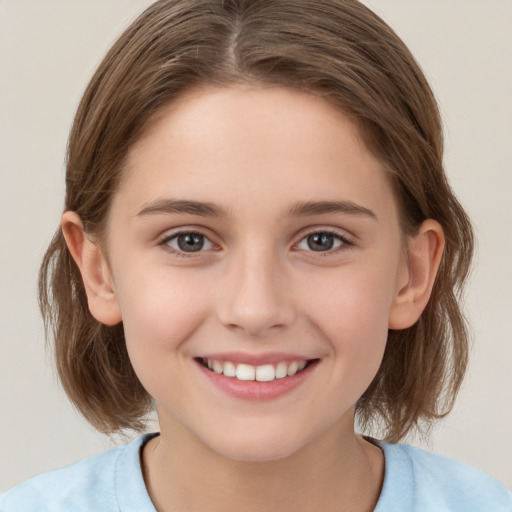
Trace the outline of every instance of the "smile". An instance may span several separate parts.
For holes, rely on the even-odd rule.
[[[267,364],[256,366],[248,364],[202,358],[200,361],[202,365],[217,374],[242,381],[247,381],[270,382],[275,380],[293,376],[306,368],[308,361],[304,360],[300,360],[288,362],[280,362],[276,364]]]

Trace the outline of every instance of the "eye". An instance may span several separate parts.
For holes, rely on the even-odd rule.
[[[302,239],[297,246],[299,250],[307,250],[317,252],[327,252],[345,245],[351,245],[350,242],[340,235],[332,232],[314,232],[316,233],[311,233]]]
[[[187,253],[192,253],[199,252],[203,250],[209,250],[213,248],[213,244],[207,237],[200,233],[192,232],[182,232],[168,237],[161,242],[162,245],[166,245],[178,252]]]

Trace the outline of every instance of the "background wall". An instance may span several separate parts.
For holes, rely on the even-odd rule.
[[[44,349],[43,333],[36,302],[36,275],[43,252],[58,223],[63,203],[63,160],[69,127],[81,93],[97,64],[118,33],[150,1],[137,0],[0,0],[0,411],[0,491],[39,472],[63,466],[108,447],[114,442],[97,434],[74,411],[59,388]],[[383,16],[408,44],[426,72],[438,96],[446,125],[447,167],[450,180],[474,220],[480,243],[477,265],[471,279],[467,304],[475,338],[471,370],[455,410],[434,432],[428,448],[476,465],[512,487],[512,341],[508,322],[512,313],[512,273],[510,259],[512,252],[512,174],[511,139],[512,97],[512,0],[366,0],[367,4]]]

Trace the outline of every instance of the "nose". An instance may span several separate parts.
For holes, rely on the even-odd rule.
[[[295,309],[286,271],[285,264],[269,251],[248,250],[243,253],[233,257],[227,267],[217,303],[218,316],[221,322],[230,329],[235,329],[252,336],[263,336],[278,329],[282,329],[290,325],[295,317]]]

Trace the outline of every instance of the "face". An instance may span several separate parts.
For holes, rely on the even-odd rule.
[[[107,250],[112,283],[122,317],[130,359],[142,383],[156,401],[163,435],[167,432],[225,456],[245,460],[270,460],[286,457],[329,436],[353,435],[354,405],[375,376],[383,356],[390,317],[406,273],[402,251],[397,209],[391,185],[378,160],[366,149],[350,119],[316,96],[282,88],[239,87],[193,90],[168,107],[131,150],[122,182],[113,202],[108,221]]]

